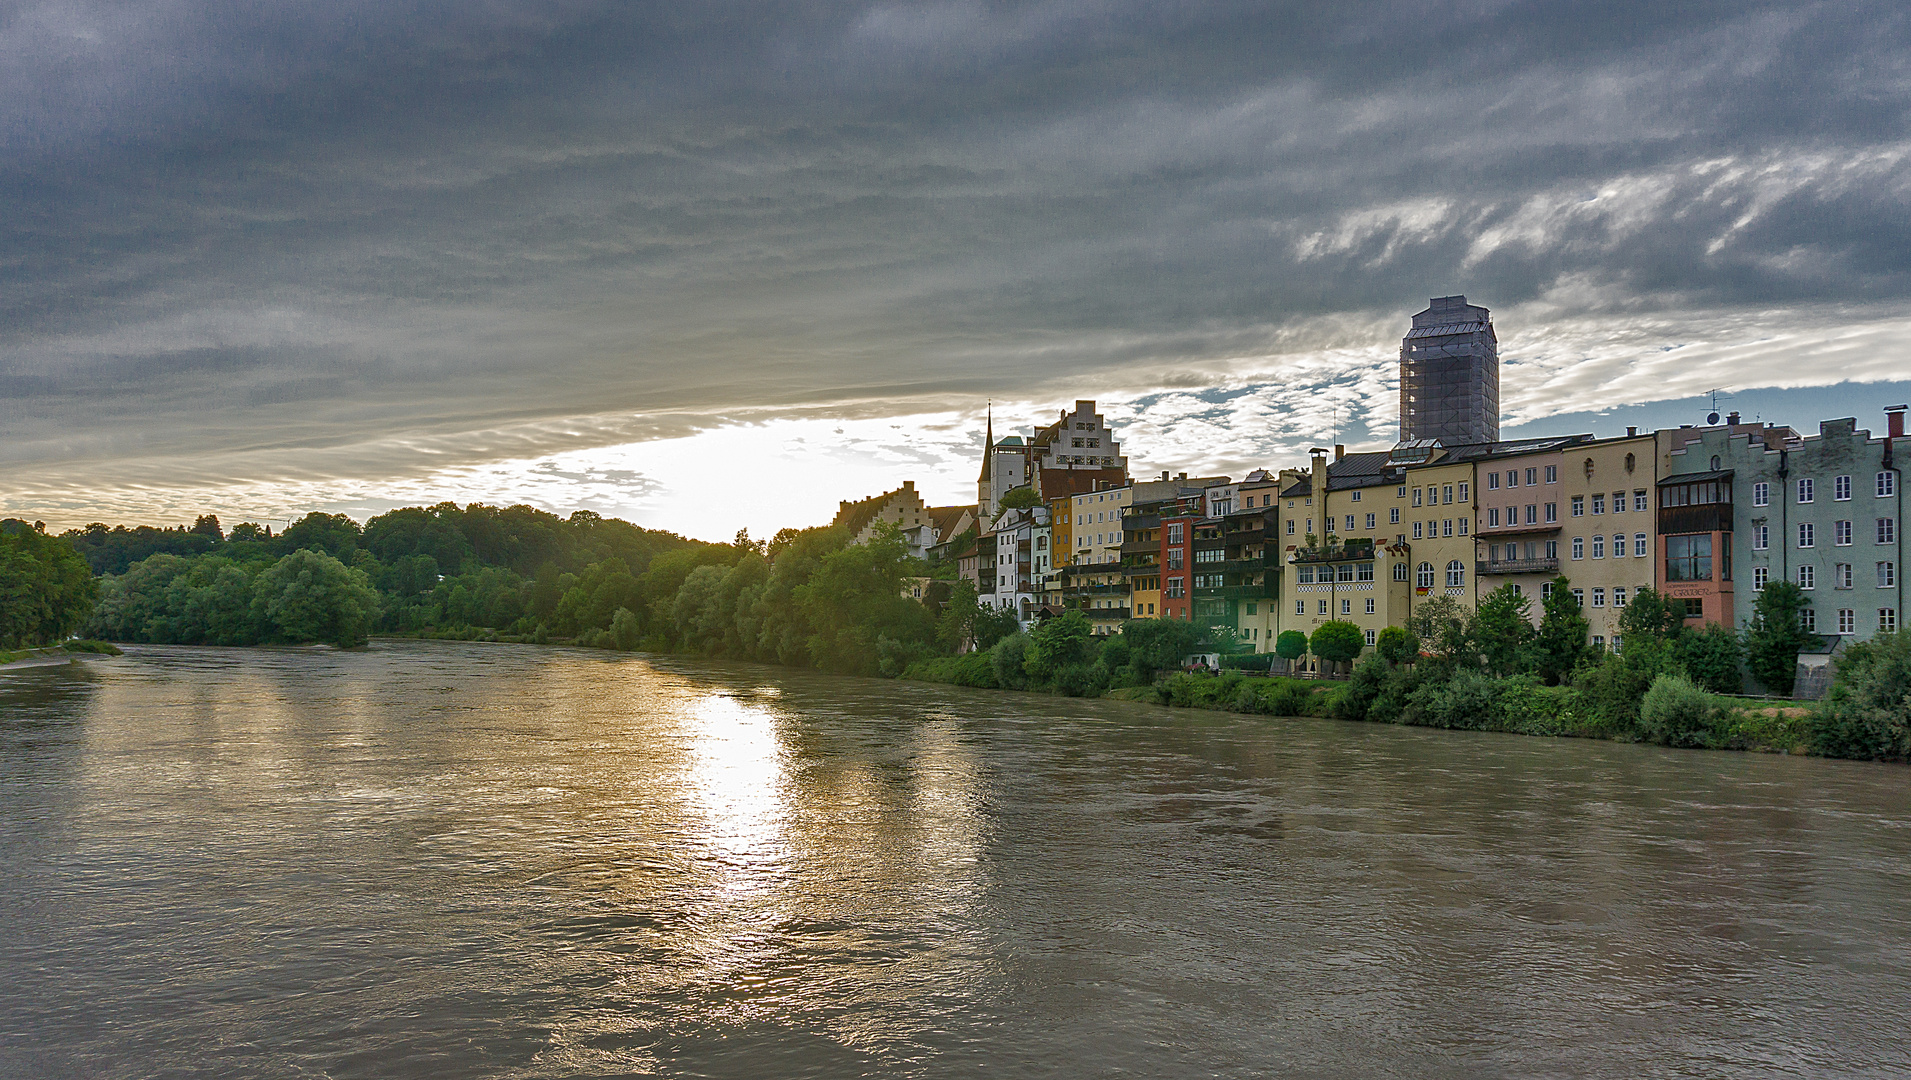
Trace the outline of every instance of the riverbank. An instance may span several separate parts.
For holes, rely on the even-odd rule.
[[[68,662],[92,655],[121,655],[122,651],[111,643],[99,641],[71,641],[57,646],[11,651],[0,651],[0,670]]]
[[[1801,755],[1813,753],[1821,741],[1821,709],[1785,703],[1759,704],[1700,692],[1664,710],[1652,710],[1645,722],[1615,722],[1600,715],[1582,691],[1572,687],[1546,687],[1525,676],[1500,679],[1429,672],[1416,676],[1411,667],[1385,666],[1384,670],[1367,667],[1350,680],[1330,681],[1224,674],[1177,673],[1146,686],[1111,688],[1096,696],[1168,706],[1278,717],[1306,716],[1457,730],[1480,730],[1538,736],[1658,743],[1684,747]],[[987,689],[998,687],[984,674],[987,664],[931,661],[910,666],[903,679]]]

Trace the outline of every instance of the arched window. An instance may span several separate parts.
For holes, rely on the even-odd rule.
[[[1405,583],[1409,578],[1409,568],[1404,562],[1400,562],[1393,565],[1393,580]]]
[[[1435,583],[1435,570],[1431,562],[1423,562],[1418,565],[1416,585],[1421,588],[1432,588]]]
[[[1446,583],[1449,588],[1464,587],[1465,566],[1461,560],[1456,559],[1449,562],[1446,569]]]

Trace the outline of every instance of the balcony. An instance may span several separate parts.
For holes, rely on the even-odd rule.
[[[1127,596],[1131,590],[1127,584],[1069,585],[1061,587],[1064,595],[1074,597],[1105,597],[1118,595]]]
[[[1133,541],[1124,542],[1120,548],[1121,554],[1125,557],[1132,554],[1158,554],[1161,548],[1161,542],[1157,540]]]
[[[1293,553],[1292,561],[1296,563],[1313,563],[1359,561],[1371,560],[1375,558],[1375,548],[1371,542],[1330,547],[1298,548]]]
[[[1278,598],[1278,582],[1269,582],[1264,584],[1248,585],[1232,585],[1219,588],[1197,589],[1195,593],[1199,596],[1231,600],[1265,600]]]
[[[1506,560],[1490,562],[1482,561],[1476,562],[1476,575],[1507,575],[1545,573],[1556,574],[1559,569],[1559,558],[1535,558],[1534,559]]]
[[[1093,621],[1105,621],[1122,622],[1127,620],[1132,616],[1130,607],[1124,607],[1098,608],[1082,609],[1083,614]]]

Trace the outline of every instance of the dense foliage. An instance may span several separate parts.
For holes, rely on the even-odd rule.
[[[75,633],[93,610],[98,584],[85,562],[67,539],[46,535],[40,528],[10,518],[0,524],[0,649],[14,649],[56,643]]]

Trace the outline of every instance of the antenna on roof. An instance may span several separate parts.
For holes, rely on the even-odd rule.
[[[1719,422],[1718,404],[1719,396],[1726,388],[1714,388],[1707,391],[1711,399],[1711,409],[1706,418],[1706,425],[1715,427]],[[1729,398],[1731,396],[1728,392],[1725,396]]]

